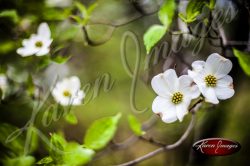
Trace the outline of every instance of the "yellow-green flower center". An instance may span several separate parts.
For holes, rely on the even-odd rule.
[[[179,92],[175,92],[177,93],[174,93],[172,97],[172,101],[174,104],[178,104],[182,102],[183,100],[183,94]]]
[[[67,90],[66,89],[63,93],[64,96],[66,97],[70,97],[71,95],[71,93]]]
[[[205,78],[206,85],[209,87],[215,87],[217,82],[217,80],[215,76],[211,75],[207,75]]]
[[[41,46],[42,48],[43,44],[41,41],[37,41],[35,44],[35,46],[40,48]]]

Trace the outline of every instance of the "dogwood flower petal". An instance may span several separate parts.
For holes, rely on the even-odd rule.
[[[173,92],[177,90],[179,85],[179,81],[175,71],[176,70],[170,69],[168,70],[167,70],[163,73],[165,81],[166,81],[166,84],[170,91],[171,92]]]
[[[188,112],[188,105],[187,105],[184,103],[176,105],[176,112],[177,118],[178,118],[180,122],[182,122],[184,117]]]
[[[232,67],[232,62],[229,60],[223,57],[216,53],[214,53],[210,55],[207,60],[205,66],[206,70],[212,74],[213,74],[219,78],[220,78],[226,75],[231,71]]]
[[[171,94],[170,90],[167,86],[166,82],[164,78],[164,76],[161,72],[161,74],[159,74],[153,77],[152,82],[151,80],[151,85],[154,91],[160,96],[167,97]]]
[[[200,97],[200,92],[198,87],[196,85],[191,77],[187,75],[183,75],[179,77],[180,85],[180,89],[179,87],[180,91],[181,91],[185,94],[189,96],[193,99],[198,97],[199,95]]]
[[[48,38],[48,40],[51,36],[50,28],[49,27],[47,23],[41,23],[38,28],[38,36],[43,36],[41,37]]]
[[[161,117],[163,122],[167,123],[171,123],[176,121],[177,120],[176,109],[173,108],[175,107],[169,107],[171,108],[167,108],[165,113],[162,113]]]
[[[218,104],[219,102],[219,100],[218,100],[214,89],[209,87],[210,88],[207,88],[203,87],[202,90],[202,94],[204,95],[206,103],[207,102],[209,102],[214,104]]]

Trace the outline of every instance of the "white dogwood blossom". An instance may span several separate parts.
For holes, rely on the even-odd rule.
[[[52,44],[51,33],[49,27],[47,23],[41,23],[38,28],[37,34],[32,34],[30,38],[28,39],[24,39],[22,43],[23,47],[17,49],[17,53],[24,57],[34,55],[39,56],[43,56],[49,53],[51,42]]]
[[[157,75],[152,78],[151,84],[153,89],[157,94],[158,95],[154,100],[152,105],[152,109],[154,113],[159,114],[164,122],[169,123],[173,122],[177,120],[182,121],[184,116],[188,113],[188,108],[190,104],[191,100],[197,98],[200,94],[198,87],[193,82],[192,78],[187,75],[183,75],[178,78],[175,71],[176,70],[170,69],[164,72]]]
[[[64,106],[71,105],[79,105],[81,104],[84,97],[85,97],[85,93],[81,90],[80,89],[81,84],[79,78],[75,76],[73,76],[69,78],[65,78],[61,81],[57,83],[55,87],[52,91],[52,94],[55,100],[60,104]]]
[[[205,63],[205,61],[196,61],[192,63],[192,66],[193,70],[188,70],[188,75],[193,78],[194,82],[198,85],[199,89],[204,97],[205,97],[205,101],[215,104],[216,104],[220,103],[218,99],[223,100],[230,98],[234,95],[233,82],[233,81],[232,77],[227,74],[232,70],[232,65],[231,61],[223,57],[216,53],[212,53],[207,59]]]
[[[46,4],[50,7],[63,7],[61,8],[65,7],[68,7],[72,5],[72,0],[46,0]]]
[[[2,94],[2,100],[5,96],[5,95],[8,85],[7,77],[3,74],[0,74],[0,87]]]

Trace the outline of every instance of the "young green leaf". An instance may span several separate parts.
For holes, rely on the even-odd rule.
[[[201,11],[202,12],[203,7],[205,4],[205,0],[190,0],[187,6],[186,11],[186,18],[182,17],[184,16],[183,14],[179,14],[179,17],[184,21],[187,23],[190,23],[196,20],[197,16],[200,15]]]
[[[63,160],[64,148],[67,143],[65,139],[61,136],[57,134],[52,134],[50,141],[50,155],[54,162],[55,160],[55,163],[60,164],[64,161]]]
[[[172,20],[174,16],[176,7],[175,2],[175,0],[166,0],[161,8],[158,13],[159,20],[160,20],[162,24],[166,27],[167,30],[172,22]]]
[[[109,143],[115,134],[117,127],[118,122],[121,116],[121,114],[117,114],[116,116],[102,118],[95,121],[88,129],[84,138],[84,146],[91,149],[96,150],[102,149],[104,147]]]
[[[77,124],[78,121],[76,116],[74,115],[76,114],[74,114],[70,112],[70,113],[65,116],[65,120],[69,123],[73,125]]]
[[[144,45],[146,46],[146,50],[148,54],[149,53],[153,46],[159,42],[164,35],[166,31],[167,30],[165,26],[159,25],[154,25],[150,27],[146,32],[143,37],[144,43]]]
[[[53,159],[49,156],[42,158],[41,160],[36,163],[36,164],[41,165],[47,165],[53,162]]]
[[[135,135],[140,136],[146,133],[142,130],[142,128],[141,124],[135,116],[131,115],[129,115],[128,118],[129,125],[131,129],[135,134]]]
[[[70,142],[72,143],[68,143],[65,148],[65,153],[63,157],[64,164],[68,166],[80,166],[85,164],[89,162],[92,158],[95,153],[92,149],[84,148],[80,145],[78,143]]]
[[[249,76],[250,76],[250,53],[246,53],[238,50],[234,48],[233,47],[233,52],[234,54],[238,59],[240,65],[244,72]]]

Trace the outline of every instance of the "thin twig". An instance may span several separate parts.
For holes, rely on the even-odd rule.
[[[167,146],[156,149],[156,150],[149,153],[134,160],[121,164],[117,165],[118,166],[129,166],[134,165],[140,162],[148,159],[153,157],[158,154],[167,150],[171,150],[174,149],[182,144],[186,139],[192,130],[194,126],[195,120],[195,113],[193,113],[192,116],[192,118],[189,125],[184,134],[183,134],[179,140],[172,144],[168,145]]]

